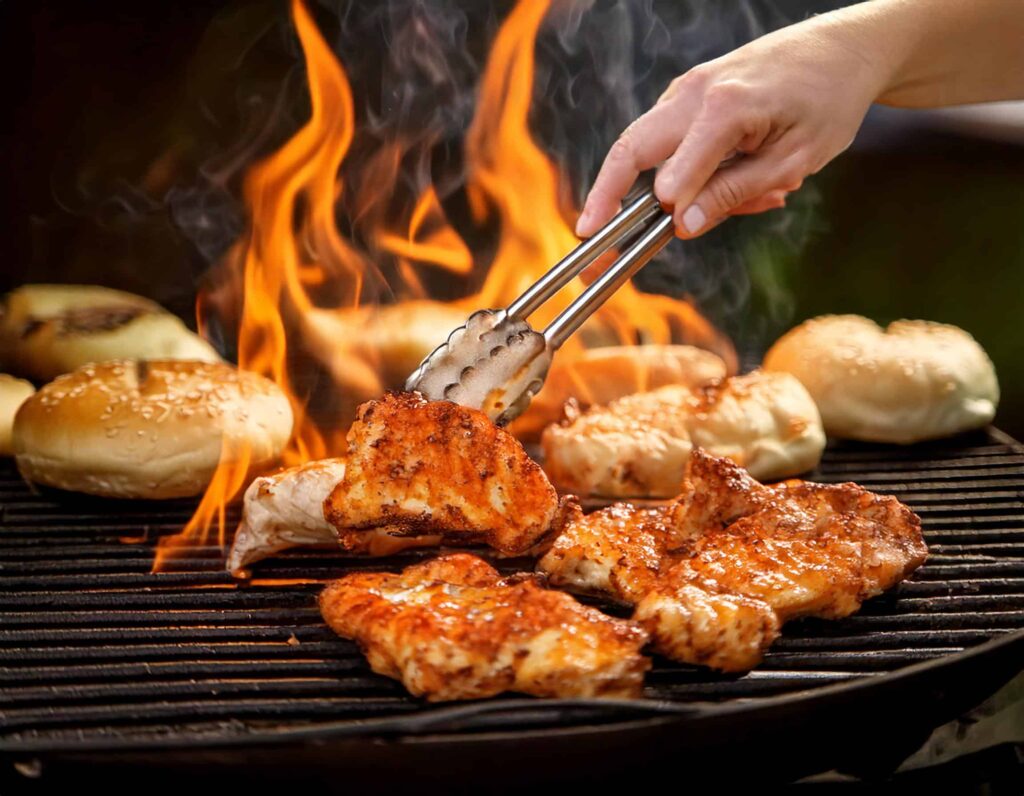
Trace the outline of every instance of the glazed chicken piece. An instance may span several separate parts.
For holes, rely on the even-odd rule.
[[[298,546],[319,546],[340,547],[348,553],[375,556],[387,556],[411,547],[437,545],[441,539],[437,536],[411,537],[395,537],[379,530],[356,531],[336,529],[324,516],[324,502],[345,474],[345,461],[337,458],[310,462],[269,476],[257,478],[246,491],[241,522],[228,556],[226,566],[229,571],[240,574],[246,566],[288,548]]]
[[[328,625],[341,636],[357,641],[375,672],[400,680],[411,693],[434,701],[485,698],[508,690],[548,697],[639,697],[644,674],[651,662],[639,653],[648,636],[632,622],[608,617],[596,609],[584,606],[567,594],[542,588],[531,575],[504,578],[483,560],[468,554],[451,554],[406,568],[402,573],[355,573],[329,584],[320,596],[320,609]]]
[[[628,503],[620,503],[585,515],[575,503],[566,513],[563,529],[537,567],[555,585],[579,592],[603,595],[633,605],[653,587],[660,574],[671,566],[687,544],[710,528],[723,527],[736,518],[756,510],[772,492],[729,461],[708,455],[698,449],[689,463],[682,495],[673,503],[653,508],[640,508]]]
[[[634,604],[653,588],[665,562],[671,560],[667,553],[671,547],[670,506],[644,509],[625,503],[619,503],[585,516],[577,505],[573,505],[568,513],[564,529],[538,564],[538,570],[546,575],[550,584],[586,594],[600,594],[628,604]]]
[[[825,485],[802,482],[764,488],[729,460],[712,457],[698,449],[693,452],[682,496],[653,523],[633,507],[615,507],[621,520],[610,523],[609,510],[572,518],[539,566],[553,582],[578,587],[583,582],[636,605],[634,617],[650,631],[655,649],[673,659],[741,672],[757,664],[785,621],[802,616],[840,618],[858,610],[862,602],[897,584],[924,562],[927,553],[917,516],[894,498],[876,495],[854,484]]]
[[[349,451],[345,473],[325,503],[325,516],[335,527],[352,530],[379,529],[393,536],[438,535],[450,543],[484,542],[505,555],[524,554],[552,532],[559,509],[559,498],[542,470],[509,433],[496,427],[482,412],[445,401],[427,401],[418,394],[402,393],[364,404],[348,435]]]

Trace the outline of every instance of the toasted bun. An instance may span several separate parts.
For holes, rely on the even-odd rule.
[[[40,381],[46,381],[86,364],[114,359],[182,359],[216,362],[221,359],[211,346],[192,332],[175,316],[168,313],[152,301],[132,294],[100,287],[69,285],[26,285],[5,296],[0,322],[0,347],[9,369]]]
[[[546,470],[558,487],[583,494],[607,497],[669,498],[678,494],[692,449],[697,446],[716,456],[728,457],[760,480],[772,480],[802,473],[816,466],[825,447],[825,437],[816,405],[801,384],[788,374],[755,372],[693,389],[675,385],[625,397],[547,428],[542,438]]]
[[[573,398],[583,410],[593,405],[603,406],[626,395],[652,390],[671,384],[695,387],[727,376],[727,366],[721,358],[710,352],[688,345],[644,345],[640,346],[613,346],[589,349],[576,358],[556,358],[542,390],[533,400],[528,410],[509,429],[522,440],[533,441],[539,439],[543,429],[560,418],[566,401]]]
[[[26,480],[54,487],[112,497],[139,498],[168,498],[199,494],[206,487],[218,464],[222,452],[242,458],[248,451],[251,470],[265,468],[277,460],[291,434],[293,419],[288,399],[272,382],[255,374],[239,371],[228,365],[185,361],[123,361],[86,366],[51,382],[24,403],[14,418],[13,447],[19,469]]]
[[[8,456],[12,454],[11,443],[11,435],[14,417],[18,409],[25,400],[34,393],[34,388],[29,382],[4,374],[0,374],[0,456]]]
[[[823,316],[801,324],[778,340],[765,356],[765,369],[791,373],[803,383],[818,405],[827,432],[835,436],[859,440],[905,444],[941,437],[984,426],[993,419],[999,398],[999,388],[993,364],[979,344],[959,327],[925,321],[896,321],[884,330],[872,321],[856,315]]]

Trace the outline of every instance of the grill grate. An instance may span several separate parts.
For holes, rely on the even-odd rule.
[[[433,552],[412,552],[387,560],[346,560],[325,551],[295,551],[257,566],[253,583],[239,586],[222,570],[219,549],[201,549],[170,573],[150,573],[155,540],[182,527],[195,504],[185,501],[142,504],[30,492],[9,464],[0,464],[0,750],[111,749],[134,745],[256,741],[357,719],[417,720],[452,714],[410,699],[398,684],[372,673],[354,644],[336,638],[323,624],[313,602],[322,582],[354,569],[401,567]],[[913,663],[940,658],[1024,628],[1024,448],[994,430],[956,440],[903,448],[848,444],[831,447],[814,479],[830,482],[852,480],[874,490],[897,495],[921,515],[931,554],[927,565],[895,592],[869,602],[858,615],[836,622],[806,620],[790,624],[757,670],[738,678],[658,659],[647,679],[646,695],[657,703],[728,702],[740,698],[781,694],[890,672]],[[511,698],[492,700],[463,731],[482,732],[496,727],[576,726],[628,718],[643,707],[618,705],[619,711]],[[531,564],[522,561],[499,563],[506,571]]]

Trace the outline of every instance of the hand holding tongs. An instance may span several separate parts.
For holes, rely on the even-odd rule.
[[[673,238],[673,219],[661,207],[650,189],[632,201],[600,231],[573,250],[504,310],[478,310],[423,362],[407,381],[406,390],[417,390],[430,400],[444,399],[484,411],[497,424],[507,423],[522,413],[543,385],[555,351],[617,290]],[[626,248],[614,262],[541,333],[535,332],[525,319],[607,251],[625,244]]]

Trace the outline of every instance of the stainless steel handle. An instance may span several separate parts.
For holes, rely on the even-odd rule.
[[[673,237],[674,226],[672,216],[661,214],[661,218],[657,219],[615,262],[560,314],[552,322],[543,333],[551,349],[559,348],[582,324],[595,311],[634,274],[660,251]]]
[[[515,319],[524,319],[546,302],[600,256],[619,245],[659,211],[659,203],[652,191],[648,191],[633,201],[608,224],[592,237],[582,243],[554,266],[507,308],[508,317]]]

